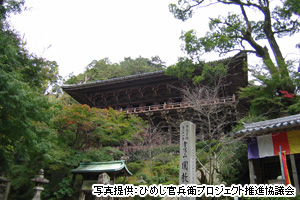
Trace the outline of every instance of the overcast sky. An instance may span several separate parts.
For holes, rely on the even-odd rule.
[[[182,43],[179,38],[183,30],[187,31],[191,29],[196,29],[199,35],[204,35],[208,28],[208,17],[215,17],[221,14],[227,14],[228,10],[228,6],[199,9],[194,17],[186,22],[175,19],[168,9],[168,5],[178,1],[170,0],[88,0],[83,1],[75,0],[25,0],[27,9],[20,14],[11,17],[11,23],[24,39],[27,43],[27,47],[29,51],[38,55],[57,62],[59,66],[59,71],[62,76],[66,76],[72,72],[76,74],[83,72],[85,67],[94,60],[99,60],[107,57],[113,62],[120,62],[125,57],[135,58],[139,56],[150,58],[157,55],[169,66],[176,63],[178,58],[184,55],[180,47]],[[221,58],[214,56],[212,57],[207,57],[207,60],[216,60]],[[287,55],[296,52],[289,47],[289,51],[285,51]],[[290,39],[282,43],[291,43]],[[293,44],[300,41],[293,41]]]

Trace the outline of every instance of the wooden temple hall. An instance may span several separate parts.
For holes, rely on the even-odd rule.
[[[126,114],[133,114],[147,120],[155,125],[159,125],[163,131],[168,133],[170,135],[169,142],[172,143],[177,143],[177,141],[173,141],[173,135],[179,134],[174,127],[170,125],[170,117],[179,119],[180,124],[180,115],[190,109],[192,105],[184,100],[181,93],[178,89],[184,87],[186,82],[178,79],[177,77],[169,76],[165,75],[164,69],[163,71],[158,71],[133,75],[88,83],[62,86],[63,90],[80,103],[99,108],[108,108],[110,107],[116,110],[125,111]],[[228,72],[226,78],[226,88],[218,101],[218,102],[237,101],[235,95],[241,86],[242,87],[247,86],[247,72],[245,69],[247,66],[247,54],[238,54],[226,59],[208,63],[206,64],[222,63],[228,66]]]

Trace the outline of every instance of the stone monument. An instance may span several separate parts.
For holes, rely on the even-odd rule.
[[[195,124],[191,122],[187,121],[185,121],[180,124],[180,168],[179,183],[182,184],[196,184],[196,145],[195,128]],[[194,200],[197,198],[195,197],[184,197],[180,196],[178,200]]]

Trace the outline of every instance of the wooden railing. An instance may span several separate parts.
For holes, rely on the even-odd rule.
[[[174,103],[167,103],[155,105],[138,107],[124,109],[120,109],[120,111],[125,111],[126,114],[135,114],[152,112],[169,110],[184,109],[188,108],[192,108],[194,107],[194,103],[190,102],[178,102]],[[233,95],[232,97],[222,98],[210,100],[200,101],[196,103],[199,104],[202,106],[207,106],[215,104],[223,104],[235,102],[236,100],[235,96]]]

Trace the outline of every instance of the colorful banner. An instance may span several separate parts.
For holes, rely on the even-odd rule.
[[[289,175],[287,163],[286,159],[286,155],[282,150],[280,156],[279,154],[280,160],[280,162],[282,170],[282,177],[285,179],[286,185],[291,184],[290,178]]]
[[[274,156],[278,156],[280,151],[278,146],[281,146],[281,149],[286,155],[300,153],[300,130],[295,130],[295,131],[276,133],[265,135],[250,138],[249,137],[247,141],[248,149],[248,159],[256,159],[266,157]]]

